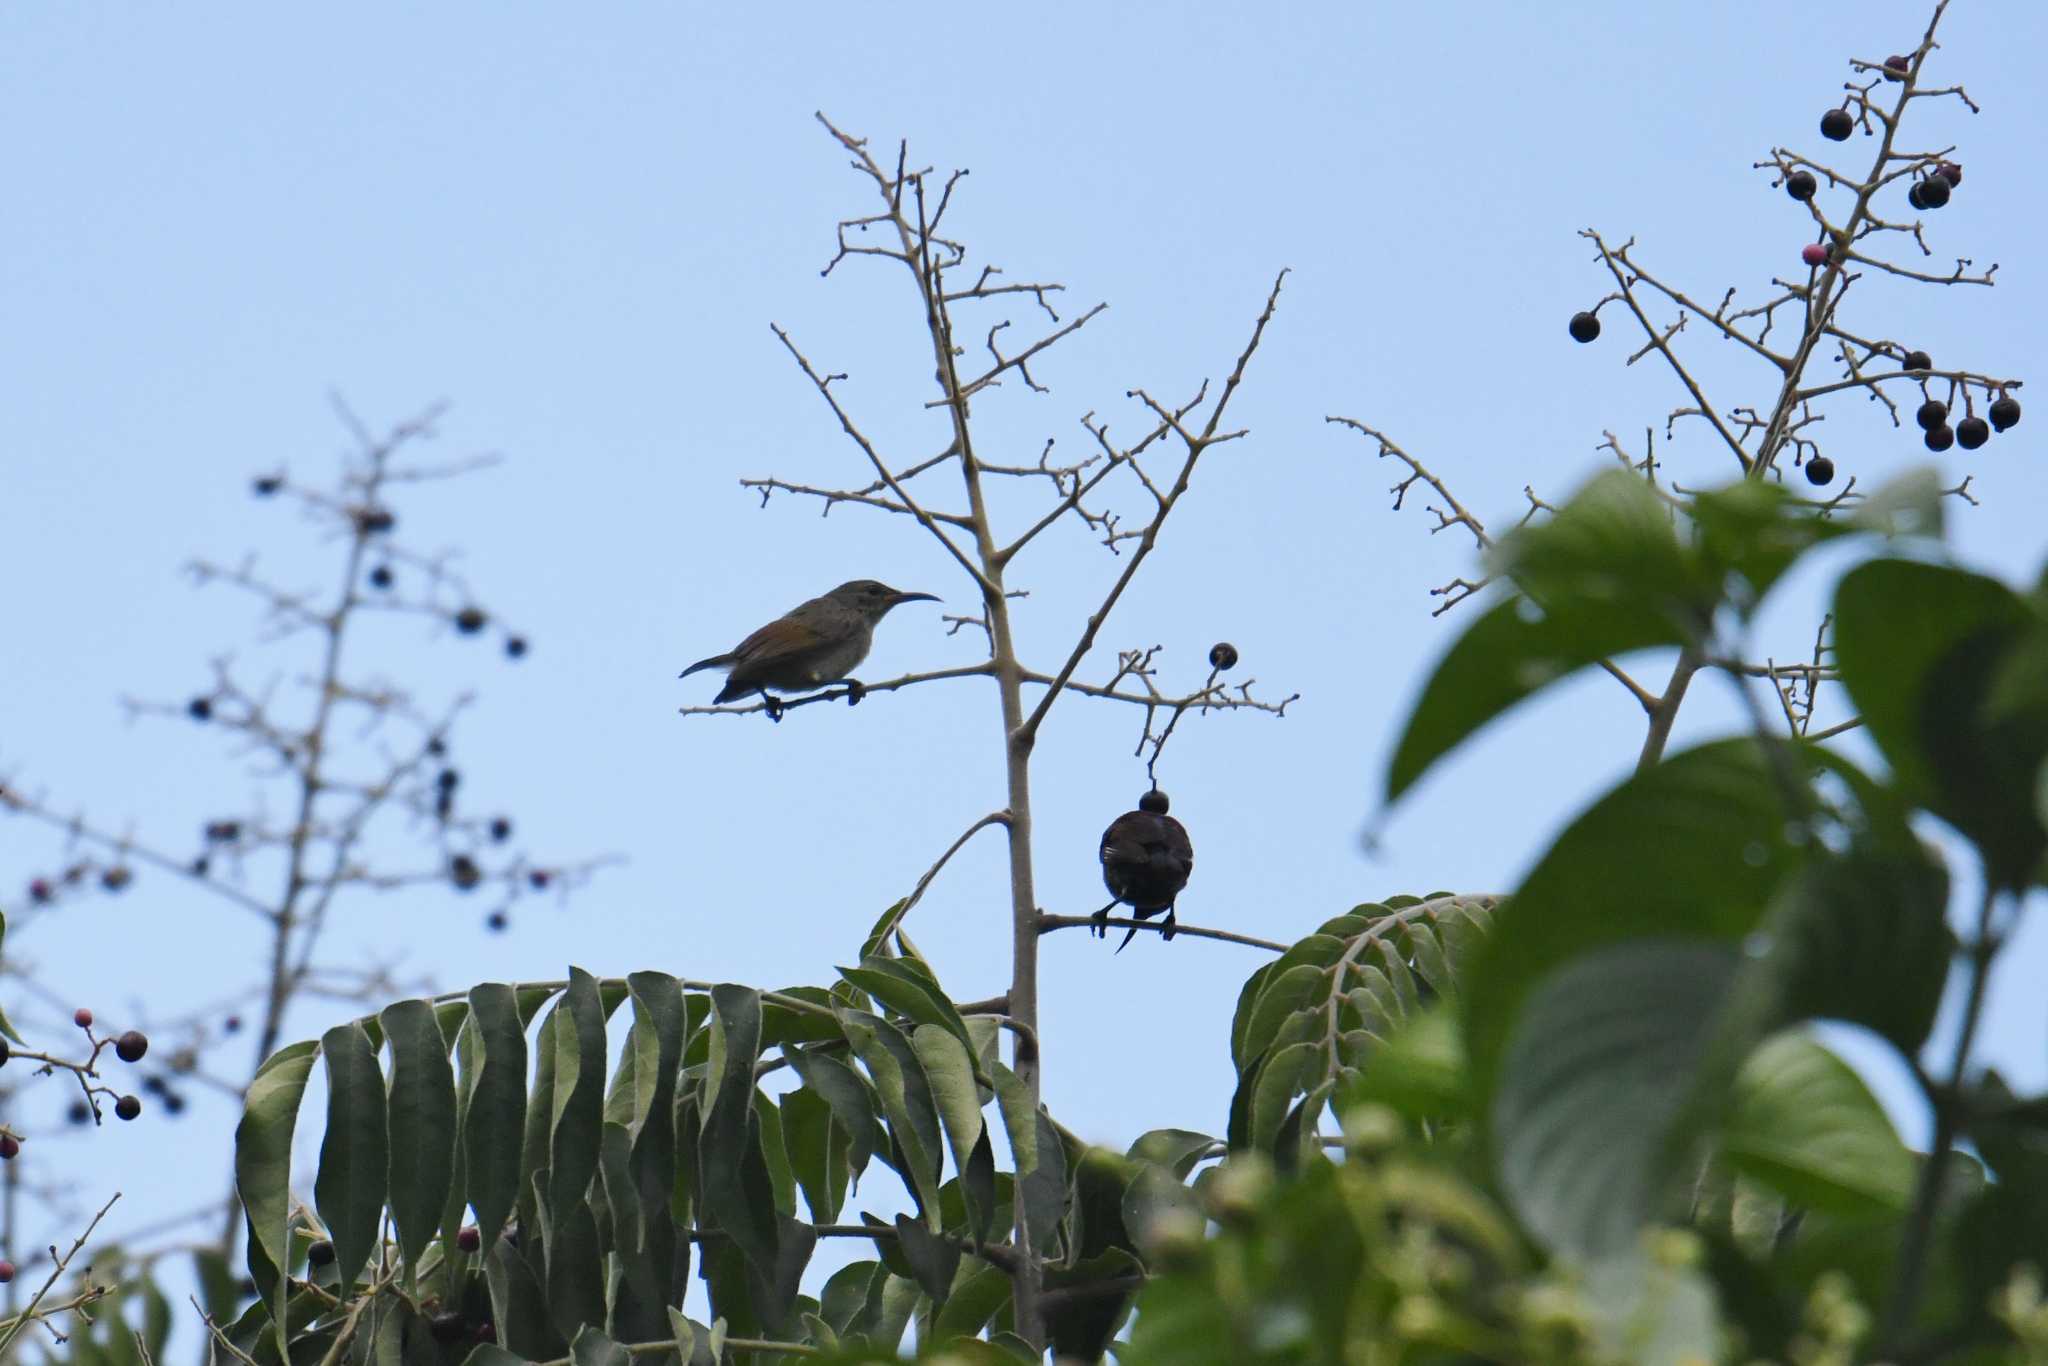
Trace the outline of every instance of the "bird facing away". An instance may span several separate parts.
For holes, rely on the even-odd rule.
[[[721,705],[759,691],[771,714],[779,719],[780,704],[768,691],[802,692],[841,682],[847,684],[849,705],[860,702],[864,686],[848,675],[869,654],[876,625],[895,605],[914,600],[939,600],[930,593],[899,591],[871,579],[849,581],[754,631],[729,652],[702,659],[682,671],[681,678],[708,668],[728,669],[728,677],[713,701]]]
[[[1174,903],[1191,875],[1194,859],[1192,845],[1184,826],[1167,814],[1170,799],[1155,787],[1141,797],[1137,809],[1118,816],[1103,833],[1099,852],[1105,886],[1114,900],[1093,916],[1095,936],[1106,937],[1108,912],[1120,903],[1128,905],[1137,919],[1144,920],[1165,911],[1161,939],[1170,940],[1175,934]],[[1131,926],[1116,952],[1121,953],[1138,928]]]

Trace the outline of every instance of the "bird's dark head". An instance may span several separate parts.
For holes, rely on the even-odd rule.
[[[1145,793],[1139,800],[1137,809],[1151,814],[1164,815],[1169,811],[1170,803],[1167,794],[1157,788],[1153,788]]]
[[[923,600],[938,601],[937,596],[928,593],[900,591],[878,581],[864,579],[847,582],[832,590],[828,596],[842,605],[859,612],[870,621],[877,621],[895,606],[908,601]]]

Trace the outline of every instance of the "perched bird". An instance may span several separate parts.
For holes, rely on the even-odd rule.
[[[806,602],[750,634],[731,651],[700,660],[682,671],[681,678],[708,668],[728,669],[728,678],[714,700],[719,705],[759,691],[771,714],[779,716],[780,704],[768,691],[805,692],[834,683],[847,683],[849,705],[859,703],[864,687],[848,674],[869,654],[875,627],[892,607],[912,600],[939,600],[930,593],[898,591],[875,580],[853,580]]]
[[[1129,905],[1136,919],[1143,920],[1165,911],[1162,939],[1172,939],[1175,925],[1174,903],[1190,877],[1194,859],[1191,842],[1184,826],[1167,814],[1170,799],[1156,787],[1142,795],[1137,809],[1118,816],[1104,832],[1099,850],[1104,883],[1114,900],[1093,916],[1095,936],[1106,937],[1108,912],[1120,903]],[[1118,947],[1119,954],[1138,929],[1132,926]]]

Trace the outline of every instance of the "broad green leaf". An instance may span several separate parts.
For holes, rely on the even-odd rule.
[[[316,1208],[335,1248],[335,1272],[341,1287],[352,1286],[379,1240],[379,1221],[384,1210],[387,1160],[384,1079],[368,1035],[354,1022],[335,1026],[323,1035],[320,1046],[328,1088],[327,1116],[315,1184]]]
[[[875,1111],[868,1086],[852,1068],[831,1054],[786,1046],[782,1053],[807,1087],[822,1097],[831,1108],[835,1121],[848,1135],[851,1145],[851,1168],[856,1178],[864,1171],[877,1143]]]
[[[600,1240],[593,1206],[586,1200],[550,1215],[547,1261],[545,1306],[559,1335],[571,1341],[583,1326],[604,1321],[606,1302],[605,1251]]]
[[[889,1130],[910,1171],[903,1173],[922,1212],[929,1219],[937,1219],[941,1149],[940,1126],[929,1084],[922,1067],[908,1041],[886,1020],[860,1012],[841,1010],[841,1026],[860,1061],[868,1070],[888,1121]]]
[[[1712,1280],[1699,1267],[1661,1262],[1638,1247],[1594,1263],[1585,1276],[1587,1296],[1593,1307],[1594,1339],[1601,1351],[1600,1359],[1628,1363],[1632,1366],[1700,1366],[1723,1356],[1723,1330]]]
[[[516,1201],[520,1176],[521,1138],[525,1130],[527,1045],[514,991],[504,984],[484,983],[470,990],[471,1018],[481,1046],[481,1058],[468,1099],[464,1132],[464,1164],[469,1203],[477,1218],[483,1251],[487,1252],[502,1231]]]
[[[1177,1181],[1184,1181],[1198,1163],[1218,1149],[1219,1141],[1209,1135],[1184,1129],[1163,1128],[1149,1131],[1139,1136],[1127,1149],[1127,1156],[1133,1159],[1166,1168]]]
[[[1700,1092],[1700,1073],[1741,958],[1736,948],[1693,940],[1643,938],[1588,952],[1546,977],[1530,993],[1506,1048],[1490,1113],[1500,1183],[1531,1232],[1550,1247],[1587,1260],[1627,1252],[1663,1198],[1666,1183],[1688,1155],[1678,1143],[1679,1120]]]
[[[1470,1113],[1469,1071],[1454,1013],[1446,1006],[1436,1006],[1410,1019],[1365,1055],[1359,1080],[1343,1093],[1342,1109],[1364,1103],[1380,1103],[1412,1118],[1430,1120],[1462,1118]]]
[[[631,1366],[633,1358],[622,1345],[614,1341],[594,1325],[586,1324],[578,1333],[570,1349],[571,1366]]]
[[[930,1343],[944,1345],[960,1338],[975,1338],[1010,1300],[1011,1280],[1005,1271],[969,1257],[963,1264],[944,1302],[933,1316],[930,1333]]]
[[[782,1132],[789,1164],[814,1222],[831,1223],[837,1219],[845,1191],[848,1173],[843,1153],[834,1163],[834,1122],[829,1104],[817,1092],[806,1087],[785,1094],[781,1107]]]
[[[781,1213],[793,1215],[795,1210],[795,1182],[788,1158],[779,1109],[764,1091],[757,1088],[753,1100],[758,1146],[773,1194],[775,1208]]]
[[[245,1094],[244,1110],[235,1134],[236,1189],[248,1223],[248,1268],[272,1321],[280,1351],[285,1349],[289,1283],[283,1272],[290,1265],[288,1225],[291,1201],[289,1188],[292,1140],[298,1109],[319,1044],[306,1040],[278,1050],[259,1069]]]
[[[900,1214],[894,1218],[899,1247],[913,1270],[917,1282],[935,1304],[943,1304],[948,1295],[961,1259],[961,1249],[940,1235],[931,1231],[919,1220]]]
[[[1998,885],[2016,886],[2033,876],[2048,842],[2048,832],[2031,808],[2035,777],[2048,751],[2048,696],[2038,696],[2030,707],[1992,706],[2009,656],[2033,634],[2047,629],[2019,596],[1996,580],[1949,567],[1902,560],[1876,560],[1853,569],[1838,585],[1834,603],[1836,658],[1843,681],[1904,790],[1921,798],[1980,848]]]
[[[569,985],[554,1013],[554,1088],[550,1099],[547,1212],[551,1227],[559,1225],[577,1209],[587,1209],[589,1185],[597,1169],[602,1129],[606,1063],[605,1010],[595,977],[574,965],[569,969]],[[554,1278],[556,1257],[552,1238],[549,1244],[550,1278]]]
[[[1884,1110],[1852,1068],[1821,1044],[1797,1032],[1773,1035],[1748,1059],[1735,1080],[1732,1108],[1722,1131],[1721,1151],[1730,1166],[1779,1192],[1798,1206],[1845,1216],[1899,1214],[1910,1206],[1918,1163],[1901,1141]]]
[[[916,1025],[933,1024],[951,1033],[971,1052],[973,1045],[958,1011],[926,973],[900,959],[868,958],[857,968],[839,968],[840,976]]]
[[[704,1120],[701,1147],[704,1187],[701,1196],[705,1209],[731,1237],[757,1269],[766,1275],[776,1264],[778,1230],[774,1198],[760,1154],[753,1111],[754,1073],[760,1046],[760,1003],[758,991],[723,983],[713,988],[712,1041],[704,1088]]]
[[[1010,1144],[1016,1176],[1021,1180],[1036,1170],[1039,1152],[1037,1138],[1036,1108],[1032,1103],[1027,1086],[1010,1068],[997,1061],[991,1069],[994,1087]]]
[[[911,1045],[929,1081],[934,1102],[958,1170],[964,1172],[969,1164],[969,1157],[983,1132],[983,1119],[970,1056],[964,1043],[941,1026],[923,1023],[911,1034]]]
[[[1242,1053],[1237,1058],[1239,1072],[1244,1072],[1260,1059],[1273,1044],[1284,1022],[1299,1010],[1316,1005],[1326,998],[1331,989],[1331,975],[1326,969],[1302,962],[1266,980],[1254,1005],[1250,1022],[1245,1030]]]
[[[411,1273],[417,1273],[419,1256],[438,1231],[451,1181],[457,1135],[454,1078],[435,1011],[425,1000],[395,1002],[379,1015],[393,1057],[387,1097],[389,1203],[403,1257]]]

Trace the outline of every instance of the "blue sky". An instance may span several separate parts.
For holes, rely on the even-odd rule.
[[[1607,288],[1578,228],[1638,239],[1642,260],[1706,298],[1795,271],[1806,216],[1751,165],[1776,144],[1865,163],[1813,131],[1857,57],[1911,48],[1925,5],[1672,7],[1590,1],[1563,5],[1038,6],[983,31],[962,13],[914,23],[868,11],[642,5],[160,9],[13,5],[0,10],[0,291],[1,775],[177,848],[261,786],[202,728],[123,721],[120,696],[188,697],[229,649],[259,677],[293,666],[251,648],[247,605],[179,576],[188,558],[256,552],[284,582],[313,586],[330,576],[288,511],[247,497],[248,475],[277,467],[321,479],[347,441],[326,404],[332,389],[380,428],[447,398],[442,452],[501,452],[502,467],[405,502],[403,532],[423,550],[457,546],[486,603],[533,639],[522,665],[405,620],[384,628],[365,661],[435,697],[480,692],[457,737],[469,795],[509,811],[535,857],[626,856],[565,906],[530,905],[502,937],[482,932],[477,904],[431,890],[357,902],[346,923],[365,951],[446,985],[659,967],[693,978],[821,982],[962,827],[1003,800],[993,692],[964,682],[766,722],[677,716],[715,688],[676,670],[839,580],[865,575],[967,601],[958,572],[905,522],[744,494],[740,476],[863,483],[858,457],[768,330],[785,325],[887,450],[937,450],[919,316],[903,279],[861,262],[821,281],[835,222],[869,203],[812,112],[939,167],[970,167],[951,221],[980,259],[1112,306],[1035,370],[1050,395],[1005,390],[980,408],[1001,458],[1082,450],[1084,412],[1136,430],[1130,387],[1179,396],[1228,370],[1278,269],[1293,270],[1235,416],[1252,436],[1215,453],[1086,668],[1100,678],[1120,647],[1161,645],[1167,681],[1198,682],[1210,643],[1230,639],[1262,687],[1304,694],[1286,718],[1214,716],[1182,728],[1159,771],[1200,851],[1182,918],[1286,940],[1360,901],[1411,890],[1505,890],[1564,818],[1627,768],[1641,737],[1631,703],[1604,678],[1566,686],[1474,743],[1392,814],[1376,854],[1359,843],[1396,723],[1463,613],[1433,620],[1428,588],[1470,568],[1470,547],[1387,505],[1397,471],[1323,417],[1345,413],[1390,431],[1496,527],[1519,515],[1525,483],[1555,502],[1600,466],[1603,429],[1636,443],[1650,425],[1682,483],[1731,477],[1701,428],[1661,429],[1682,394],[1612,316],[1596,346],[1572,345],[1564,321]],[[1962,2],[1933,62],[1985,108],[1931,107],[1916,145],[1958,145],[1966,183],[1929,226],[1936,259],[2004,260],[1995,291],[1860,285],[1855,321],[1971,368],[2026,377],[2042,369],[2048,263],[2032,258],[2048,123],[2035,69],[2048,21],[2036,7]],[[1045,1096],[1065,1123],[1109,1143],[1164,1124],[1220,1131],[1229,1095],[1228,1019],[1253,950],[1142,938],[1123,955],[1069,932],[1044,945]],[[7,944],[54,1001],[89,1003],[107,1020],[167,1021],[255,976],[261,953],[246,921],[149,876],[119,900],[82,900]],[[37,1175],[75,1178],[80,1203],[122,1185],[118,1232],[197,1203],[226,1169],[229,1102],[74,1138],[53,1085],[24,1099]],[[1063,913],[1101,905],[1094,838],[1144,787],[1134,714],[1062,701],[1034,769],[1040,900]],[[1965,560],[2031,579],[2044,559],[2043,411],[1981,451],[1944,458],[1982,498],[1953,519]],[[909,926],[957,996],[992,995],[1008,978],[1000,841],[973,844],[931,890]],[[1071,532],[1018,563],[1023,648],[1054,663],[1120,563]],[[1984,1047],[2016,1078],[2048,1082],[2038,983],[2048,945],[2029,933],[2014,947]],[[1829,454],[1868,484],[1925,454],[1859,400],[1828,411]],[[972,661],[976,647],[913,604],[883,625],[868,676]],[[1827,575],[1788,584],[1756,652],[1804,653]],[[1722,402],[1769,402],[1769,377],[1692,331],[1699,373]],[[0,821],[0,905],[58,854],[27,824]],[[1689,703],[1679,742],[1732,724],[1724,688]],[[293,1035],[332,1023],[309,1005]]]

